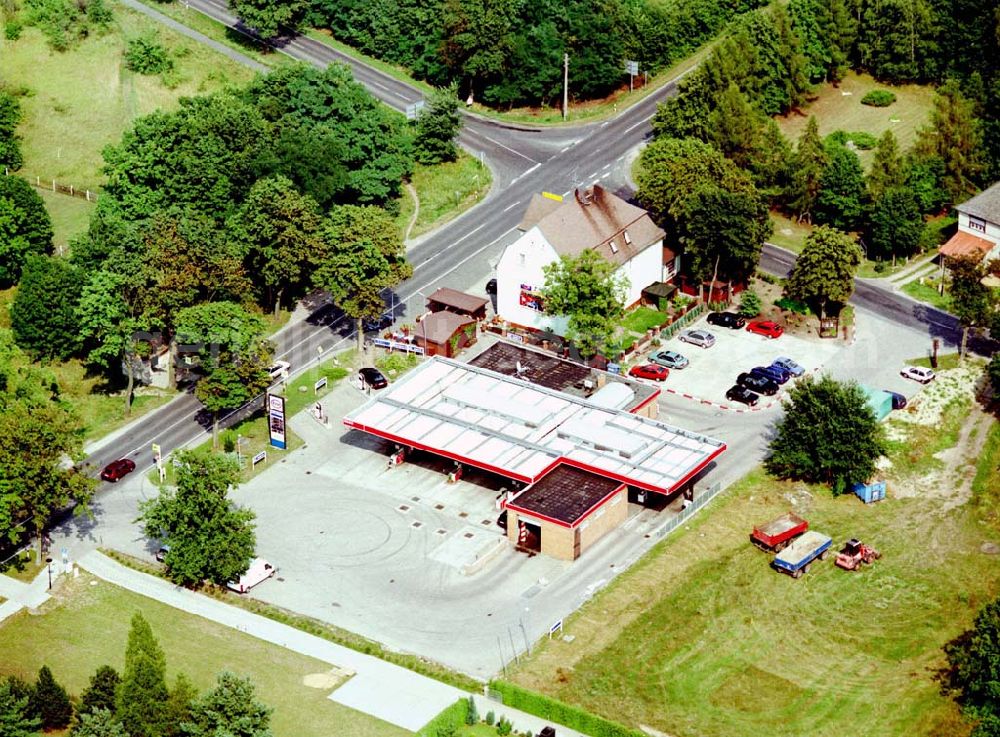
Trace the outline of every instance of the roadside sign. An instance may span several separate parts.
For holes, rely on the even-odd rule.
[[[153,443],[151,447],[152,454],[157,468],[163,469],[162,468],[161,447],[158,443]]]
[[[318,393],[319,390],[327,385],[327,377],[322,377],[314,383],[314,393]]]
[[[563,628],[563,621],[564,620],[560,619],[551,626],[549,630],[549,639],[557,632],[561,632]]]
[[[418,116],[425,106],[425,102],[422,99],[406,106],[405,112],[407,120],[415,120]]]
[[[631,60],[625,60],[625,72],[631,75],[637,75],[639,72],[639,65],[637,61]]]
[[[252,467],[255,467],[259,462],[266,461],[267,453],[266,451],[261,451],[252,457]]]

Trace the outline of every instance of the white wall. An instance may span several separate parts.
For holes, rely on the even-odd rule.
[[[962,231],[997,244],[993,247],[984,260],[989,260],[1000,257],[1000,225],[986,220],[986,232],[969,228],[969,214],[958,212],[958,228]]]
[[[557,254],[545,239],[538,227],[531,229],[515,242],[506,248],[497,265],[497,313],[503,319],[514,324],[540,329],[551,329],[560,336],[565,334],[568,318],[551,316],[520,304],[521,285],[525,284],[540,291],[544,285],[543,267],[557,260]],[[640,301],[642,289],[663,278],[662,255],[662,241],[646,249],[619,268],[619,272],[624,274],[629,284],[625,302],[626,307]]]
[[[540,329],[551,328],[556,334],[565,335],[568,318],[551,316],[520,304],[521,284],[527,285],[541,291],[544,285],[543,266],[556,261],[558,256],[537,227],[533,227],[504,251],[497,266],[498,291],[497,296],[497,312],[501,318],[515,324]]]
[[[627,278],[629,287],[625,302],[626,308],[640,301],[642,290],[653,282],[662,281],[664,272],[662,261],[663,253],[661,240],[647,248],[624,264],[618,269],[618,273],[623,273]]]

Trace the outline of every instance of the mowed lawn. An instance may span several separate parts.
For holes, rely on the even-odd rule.
[[[928,124],[928,116],[933,104],[934,90],[930,86],[910,85],[891,86],[879,83],[867,75],[850,72],[837,86],[826,84],[817,88],[816,99],[801,109],[776,118],[779,128],[794,147],[811,116],[816,116],[820,135],[825,136],[838,130],[849,132],[866,132],[878,138],[887,130],[892,129],[902,152],[908,150],[916,140],[917,130]],[[860,100],[872,89],[888,89],[896,95],[897,101],[890,106],[881,108],[862,105]],[[873,151],[857,151],[866,169],[871,160]]]
[[[630,571],[614,581],[566,623],[574,642],[544,641],[515,675],[514,681],[635,727],[645,725],[677,737],[754,737],[761,735],[903,737],[969,734],[956,705],[941,694],[937,674],[945,664],[941,646],[970,626],[977,608],[1000,593],[997,558],[980,552],[983,542],[998,539],[997,529],[983,525],[970,503],[942,513],[941,499],[895,498],[868,507],[852,496],[835,499],[825,489],[774,481],[758,470],[746,478]],[[748,544],[751,527],[794,507],[814,528],[833,537],[835,546],[854,535],[878,547],[885,557],[859,574],[842,571],[827,560],[798,581],[769,568],[770,556]],[[945,417],[945,425],[960,422],[962,417]]]
[[[109,3],[116,19],[108,33],[88,37],[64,53],[50,50],[38,29],[25,28],[19,41],[0,40],[4,80],[11,89],[25,88],[28,94],[20,97],[25,119],[19,127],[25,161],[20,173],[29,178],[53,179],[83,189],[97,189],[103,181],[101,151],[105,145],[118,142],[122,133],[135,118],[159,109],[175,109],[180,97],[216,91],[227,84],[242,83],[252,78],[252,72],[212,50],[163,27],[116,2]],[[181,82],[173,90],[166,87],[159,76],[144,76],[126,70],[121,56],[128,40],[150,30],[155,30],[162,44],[170,50]]]
[[[65,249],[73,238],[86,232],[88,228],[91,215],[97,204],[80,198],[43,189],[37,189],[52,220],[53,232],[53,242],[58,250]]]
[[[132,613],[141,610],[166,654],[168,678],[171,687],[177,673],[184,672],[202,693],[213,687],[217,674],[226,669],[253,680],[259,700],[273,708],[272,729],[275,737],[318,737],[322,735],[348,735],[360,737],[401,737],[409,732],[328,700],[329,689],[312,688],[303,684],[304,676],[330,672],[330,666],[325,663],[261,641],[247,635],[121,589],[85,574],[58,589],[54,600],[44,606],[39,614],[20,613],[0,624],[0,675],[16,674],[33,680],[41,666],[47,664],[57,679],[73,695],[79,696],[97,667],[108,664],[121,671]]]

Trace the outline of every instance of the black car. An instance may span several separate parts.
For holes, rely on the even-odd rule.
[[[728,312],[711,312],[707,317],[707,321],[711,324],[732,329],[740,329],[744,327],[746,323],[746,319],[736,313]]]
[[[493,278],[486,283],[485,290],[487,295],[494,296],[497,294],[497,279]]]
[[[775,395],[780,388],[776,382],[762,376],[744,372],[739,375],[737,379],[737,384],[760,394],[771,396]]]
[[[750,375],[758,376],[772,381],[780,385],[785,384],[791,377],[792,375],[779,366],[772,365],[770,366],[757,366],[750,370]]]
[[[359,369],[359,374],[364,383],[369,387],[373,389],[381,389],[388,386],[388,382],[384,375],[376,368],[368,367]]]
[[[393,316],[386,314],[381,314],[378,318],[372,319],[367,319],[363,321],[363,328],[364,332],[377,332],[389,328],[393,323]]]
[[[759,400],[759,395],[739,385],[735,385],[726,392],[726,399],[745,404],[751,407],[756,406]]]
[[[892,397],[892,409],[899,410],[906,408],[907,404],[907,399],[903,394],[888,390],[884,390]]]
[[[507,530],[507,520],[508,514],[506,509],[502,510],[497,518],[496,523],[498,527],[503,530]]]

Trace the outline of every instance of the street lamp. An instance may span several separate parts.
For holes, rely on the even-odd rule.
[[[46,560],[48,571],[48,589],[51,590],[52,588],[52,575],[51,564],[53,559],[51,557],[47,557]]]

